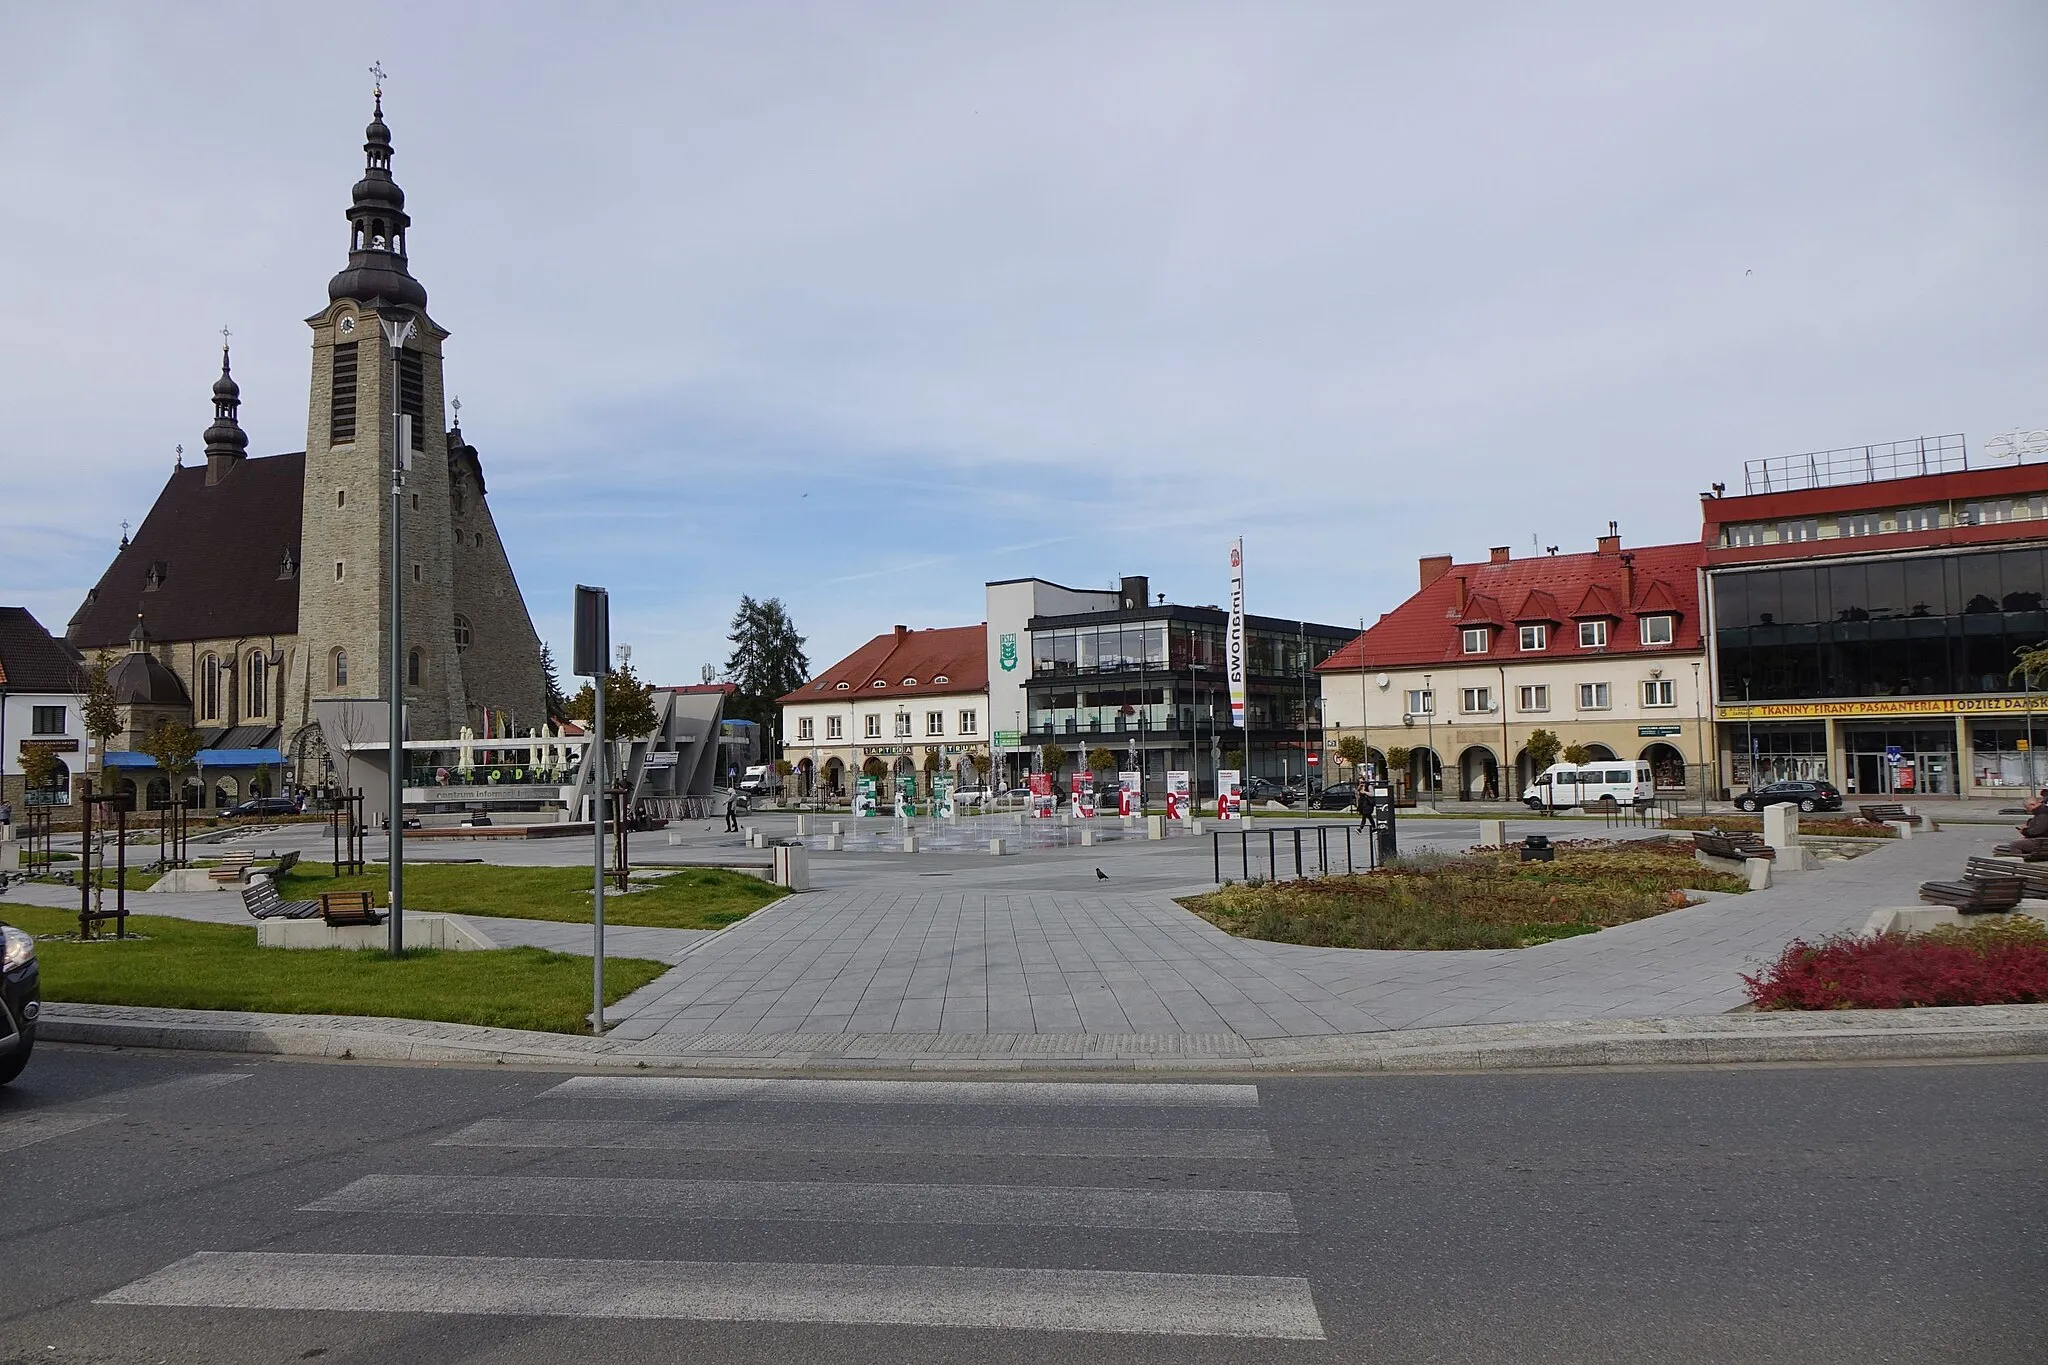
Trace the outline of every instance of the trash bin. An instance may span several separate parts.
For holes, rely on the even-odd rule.
[[[1520,851],[1520,861],[1524,863],[1537,862],[1553,862],[1555,853],[1548,835],[1532,834],[1526,837]]]

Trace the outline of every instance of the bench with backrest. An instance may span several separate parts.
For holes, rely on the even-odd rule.
[[[211,879],[221,882],[230,882],[244,880],[254,861],[254,853],[244,850],[223,852],[219,864],[208,869]]]
[[[2048,868],[1996,857],[1971,856],[1967,862],[1963,880],[1974,880],[2003,877],[2018,877],[2022,883],[2026,897],[2032,899],[2048,899]]]
[[[1997,857],[2017,859],[2025,863],[2048,863],[2048,844],[2029,849],[2023,841],[2015,841],[1994,846],[1993,852]]]
[[[1729,833],[1717,830],[1694,832],[1693,839],[1696,851],[1711,856],[1739,861],[1750,858],[1773,859],[1776,852],[1757,835],[1745,832]]]
[[[1972,875],[1967,873],[1964,880],[1952,882],[1927,882],[1919,887],[1919,897],[1924,903],[1950,906],[1963,914],[1997,913],[2014,910],[2023,897],[2025,888],[2022,880],[2018,875],[1986,873]]]
[[[1908,811],[1904,804],[1886,803],[1859,805],[1860,818],[1865,822],[1882,825],[1892,822],[1905,822],[1917,825],[1923,823],[1922,818]]]
[[[280,918],[308,918],[320,912],[320,903],[316,901],[284,901],[272,881],[258,878],[242,890],[242,895],[246,908],[252,917],[259,919]]]
[[[331,927],[374,926],[384,923],[385,914],[372,906],[371,893],[365,891],[322,892],[318,902],[318,914]]]

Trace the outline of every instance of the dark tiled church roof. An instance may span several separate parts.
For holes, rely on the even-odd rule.
[[[74,693],[82,690],[83,662],[73,649],[51,636],[27,609],[19,607],[0,607],[0,685],[17,692]]]
[[[280,576],[287,553],[296,566],[300,554],[304,454],[296,453],[240,461],[219,483],[208,485],[205,466],[175,470],[132,540],[122,549],[73,619],[66,638],[79,649],[125,648],[139,614],[152,640],[169,641],[295,634],[298,626],[298,578]]]

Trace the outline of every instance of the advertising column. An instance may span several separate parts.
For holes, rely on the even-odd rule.
[[[1046,773],[1033,773],[1028,776],[1028,784],[1031,797],[1031,813],[1034,818],[1052,818],[1055,803],[1053,795],[1053,775]]]
[[[1167,820],[1172,821],[1191,821],[1194,815],[1190,799],[1191,789],[1190,774],[1183,770],[1170,770],[1167,775]]]
[[[1077,771],[1070,778],[1070,795],[1075,816],[1084,819],[1093,819],[1096,814],[1093,791],[1092,773]]]
[[[1217,799],[1218,804],[1217,819],[1222,820],[1242,819],[1242,800],[1240,792],[1240,774],[1238,770],[1225,769],[1218,772],[1217,781],[1218,792]]]
[[[1127,817],[1142,814],[1142,775],[1135,771],[1120,771],[1119,776],[1119,788],[1118,797],[1119,815]]]
[[[1245,727],[1246,707],[1247,647],[1244,614],[1243,545],[1240,537],[1230,551],[1230,599],[1226,646],[1226,664],[1232,725],[1241,729]]]

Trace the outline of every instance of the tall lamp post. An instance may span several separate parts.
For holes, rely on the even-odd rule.
[[[1427,742],[1427,755],[1424,766],[1433,805],[1437,795],[1440,770],[1433,740],[1434,696],[1430,673],[1425,673],[1423,696],[1425,708]]]
[[[1692,663],[1695,683],[1696,751],[1698,755],[1698,773],[1700,785],[1700,808],[1702,816],[1707,813],[1707,776],[1705,737],[1703,714],[1703,700],[1700,688],[1701,663],[1696,661]]]
[[[387,863],[388,867],[388,950],[393,956],[403,953],[403,789],[405,773],[404,720],[407,652],[403,624],[403,579],[402,536],[405,474],[410,464],[410,419],[403,411],[400,359],[405,342],[416,333],[416,320],[407,309],[379,309],[379,317],[391,356],[391,399],[393,422],[389,587],[389,763]]]

